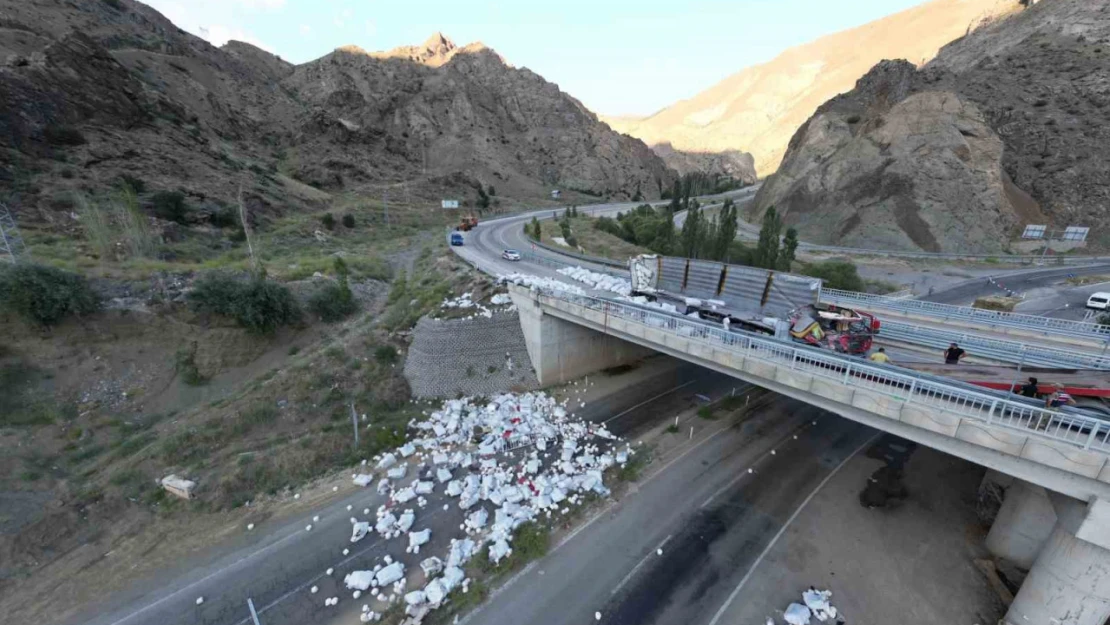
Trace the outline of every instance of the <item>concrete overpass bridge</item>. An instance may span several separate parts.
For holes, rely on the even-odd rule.
[[[1019,561],[1033,553],[1031,572],[1005,618],[1012,625],[1042,624],[1103,625],[1110,615],[1110,423],[1066,410],[1050,410],[1035,402],[896,367],[874,364],[857,358],[741,332],[729,332],[718,326],[624,302],[554,291],[545,293],[510,285],[510,292],[519,312],[529,354],[541,384],[557,383],[659,352],[715,370],[811,404],[853,420],[960,457],[1019,480],[991,532],[996,554]]]

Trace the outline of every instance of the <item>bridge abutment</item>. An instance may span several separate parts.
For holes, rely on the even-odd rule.
[[[562,383],[604,369],[630,363],[652,355],[655,351],[562,319],[545,313],[537,300],[514,289],[509,290],[517,307],[528,353],[540,384],[545,385]]]

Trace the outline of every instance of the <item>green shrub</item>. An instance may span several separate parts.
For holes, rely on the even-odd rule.
[[[295,298],[287,288],[262,276],[243,281],[221,272],[213,272],[198,279],[188,298],[197,311],[222,315],[235,319],[240,326],[255,334],[271,334],[281,326],[297,324],[301,319],[301,310]]]
[[[343,215],[342,220],[343,225],[347,228],[353,228],[356,226],[356,222],[355,218],[352,214],[348,213]]]
[[[336,225],[336,221],[334,217],[331,213],[325,213],[321,218],[321,223],[329,230],[333,230]]]
[[[349,288],[348,277],[349,271],[343,258],[337,257],[334,262],[334,269],[337,275],[337,284],[329,283],[319,289],[309,298],[309,309],[326,322],[332,322],[340,320],[352,314],[358,310],[358,304]]]
[[[374,357],[377,362],[387,365],[395,363],[397,359],[397,352],[392,346],[386,345],[380,345],[374,351]]]
[[[310,296],[308,303],[309,310],[315,314],[324,322],[334,322],[344,319],[358,310],[358,304],[354,299],[349,288],[345,289],[340,285],[332,283],[327,283]]]
[[[153,214],[157,217],[185,225],[188,212],[184,194],[178,191],[160,191],[152,197],[152,202]]]
[[[189,347],[178,350],[175,356],[175,370],[182,376],[182,380],[188,385],[193,386],[198,386],[204,384],[208,379],[201,375],[195,361],[195,357],[197,349],[197,343],[193,342]]]
[[[143,193],[146,189],[145,182],[137,177],[127,173],[122,173],[120,177],[121,186],[129,187],[134,193]]]
[[[856,291],[863,291],[865,287],[864,282],[858,273],[857,267],[852,262],[831,260],[823,262],[804,264],[800,272],[805,275],[821,278],[825,287],[829,288]]]
[[[0,306],[32,324],[43,326],[55,325],[70,315],[84,315],[94,313],[99,307],[99,299],[82,276],[56,268],[33,264],[15,264],[0,269]]]
[[[79,130],[71,126],[61,125],[57,126],[48,126],[44,129],[43,134],[48,143],[54,145],[71,146],[82,145],[86,143],[86,139]]]
[[[1096,323],[1104,325],[1110,325],[1110,313],[1103,313],[1096,318]]]
[[[218,228],[234,227],[238,226],[241,231],[242,229],[239,223],[239,217],[236,211],[227,207],[219,207],[210,214],[208,218],[210,224]]]
[[[714,420],[717,418],[714,411],[712,407],[708,406],[701,406],[697,411],[698,417],[707,420]]]

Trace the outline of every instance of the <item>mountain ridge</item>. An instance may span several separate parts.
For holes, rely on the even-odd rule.
[[[0,31],[0,85],[9,95],[0,105],[0,177],[10,189],[6,199],[22,220],[61,224],[74,195],[110,193],[126,175],[142,180],[149,191],[182,191],[193,210],[186,221],[197,224],[236,203],[241,187],[252,216],[323,208],[335,196],[408,180],[433,198],[450,193],[469,203],[480,201],[478,189],[496,186],[505,197],[538,198],[553,188],[599,197],[656,197],[673,182],[674,173],[640,141],[615,133],[572,97],[530,70],[514,68],[481,42],[458,47],[440,32],[422,43],[376,54],[345,47],[298,66],[247,43],[232,41],[220,49],[180,29],[155,10],[133,0],[71,4],[55,0],[30,0],[10,6]]]
[[[1020,0],[935,0],[848,30],[834,33],[784,51],[770,61],[744,68],[689,98],[681,100],[644,119],[601,116],[614,130],[642,139],[648,144],[670,143],[676,150],[698,152],[738,150],[752,153],[759,176],[765,176],[775,171],[795,130],[825,101],[847,90],[876,63],[885,58],[907,58],[914,63],[932,58],[940,48],[985,22],[1020,8]]]

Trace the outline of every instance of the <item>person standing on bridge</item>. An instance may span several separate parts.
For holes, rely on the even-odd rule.
[[[889,357],[886,353],[884,348],[880,347],[877,351],[869,356],[869,360],[877,363],[884,364],[889,364],[891,361]]]
[[[953,342],[944,352],[945,364],[953,365],[958,364],[961,359],[966,356],[965,350],[959,348],[958,344]]]
[[[1039,392],[1038,385],[1038,379],[1034,377],[1029,377],[1027,383],[1022,386],[1020,390],[1021,395],[1028,398],[1036,398]]]
[[[1075,405],[1076,403],[1073,397],[1065,391],[1064,385],[1055,382],[1052,393],[1046,397],[1045,404],[1046,408],[1054,408],[1061,407],[1065,405]]]
[[[722,321],[723,326],[725,333],[730,332],[730,327],[731,319],[727,314]]]

